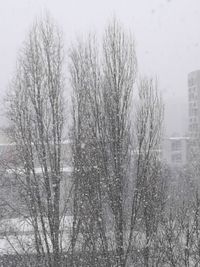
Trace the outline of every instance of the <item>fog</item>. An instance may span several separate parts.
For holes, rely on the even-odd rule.
[[[200,131],[200,64],[199,60],[200,40],[200,0],[112,0],[108,1],[82,0],[8,0],[1,1],[0,18],[0,89],[1,103],[0,118],[0,258],[1,266],[61,267],[66,266],[99,267],[200,266]],[[95,33],[97,38],[87,34]]]
[[[115,16],[123,23],[125,27],[134,33],[139,69],[140,73],[157,77],[163,96],[165,103],[166,110],[165,115],[165,123],[166,133],[170,135],[176,132],[182,135],[187,132],[187,74],[192,71],[200,68],[199,58],[200,50],[200,33],[199,29],[200,21],[200,4],[199,0],[133,0],[119,0],[101,1],[87,0],[83,1],[79,0],[70,1],[64,0],[22,0],[16,1],[9,0],[5,1],[1,1],[0,16],[0,34],[1,38],[0,47],[0,88],[1,96],[4,96],[15,69],[15,64],[18,52],[32,23],[36,17],[41,15],[48,11],[62,29],[65,37],[66,47],[71,44],[74,38],[79,34],[91,31],[101,32],[108,20]]]

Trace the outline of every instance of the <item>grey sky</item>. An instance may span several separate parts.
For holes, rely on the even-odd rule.
[[[17,53],[20,48],[28,30],[35,17],[41,15],[44,11],[48,10],[61,27],[65,35],[66,43],[70,43],[77,34],[93,30],[101,31],[108,21],[114,15],[119,18],[124,25],[134,33],[136,44],[136,48],[140,72],[149,75],[157,75],[160,87],[163,93],[164,99],[166,103],[167,127],[168,133],[170,133],[178,131],[182,133],[185,129],[184,121],[187,121],[187,73],[200,68],[200,0],[103,0],[99,1],[95,0],[8,0],[0,0],[1,5],[0,10],[0,92],[4,93],[14,71]]]

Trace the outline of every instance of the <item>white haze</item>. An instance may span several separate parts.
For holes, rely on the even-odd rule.
[[[138,0],[102,0],[100,1],[90,0],[20,0],[16,1],[12,0],[1,1],[0,14],[0,34],[1,38],[0,47],[0,91],[2,98],[8,86],[9,81],[12,77],[18,52],[22,44],[28,30],[35,17],[40,15],[48,11],[58,23],[64,32],[66,44],[69,46],[77,34],[81,34],[90,31],[96,31],[101,32],[109,19],[115,16],[129,29],[134,33],[140,73],[147,75],[157,76],[163,95],[166,106],[166,126],[168,135],[178,131],[181,134],[185,134],[187,130],[187,73],[196,69],[200,69],[200,33],[199,29],[200,21],[200,0]]]

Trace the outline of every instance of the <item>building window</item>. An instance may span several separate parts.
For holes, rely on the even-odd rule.
[[[190,77],[188,81],[188,85],[191,86],[193,86],[194,82],[194,81],[193,77]]]
[[[172,151],[177,151],[181,150],[181,140],[173,140],[171,146]]]
[[[189,126],[189,130],[192,132],[197,132],[198,130],[198,124],[196,123],[191,123]]]
[[[191,105],[189,108],[189,116],[197,116],[197,108],[193,108]],[[196,105],[195,103],[194,106]]]
[[[189,92],[189,101],[191,101],[195,99],[195,94],[191,92],[190,94]]]
[[[173,154],[171,158],[173,164],[174,163],[181,163],[182,161],[182,155],[180,154]]]

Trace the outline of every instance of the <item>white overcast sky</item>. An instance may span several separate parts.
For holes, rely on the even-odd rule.
[[[28,31],[35,17],[40,15],[48,11],[57,22],[62,29],[65,35],[66,45],[71,43],[77,34],[96,30],[100,33],[110,18],[116,16],[124,24],[126,28],[134,33],[136,44],[136,49],[139,66],[139,70],[141,74],[157,76],[166,104],[166,121],[168,134],[175,132],[183,134],[186,129],[187,119],[187,74],[196,69],[200,69],[200,0],[90,0],[0,0],[0,94],[4,94],[14,71],[17,54]]]

